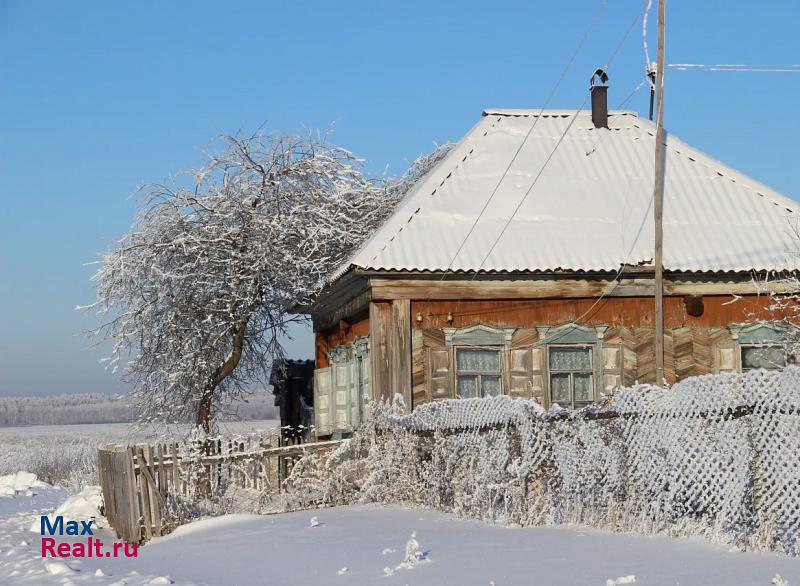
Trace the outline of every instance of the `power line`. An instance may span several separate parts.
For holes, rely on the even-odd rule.
[[[782,73],[800,73],[800,65],[757,65],[735,64],[706,64],[684,63],[670,63],[665,67],[681,71],[716,71],[739,72],[759,72]]]
[[[583,101],[578,109],[572,117],[566,128],[559,138],[556,144],[540,168],[531,185],[518,203],[508,220],[507,220],[499,234],[475,271],[471,280],[474,280],[476,276],[483,266],[506,231],[512,221],[535,186],[571,128],[584,108],[591,94],[587,93]]]
[[[598,307],[617,287],[624,271],[628,268],[631,257],[641,237],[654,203],[654,198],[651,197],[632,242],[626,253],[624,261],[620,265],[605,290],[601,292],[588,309],[578,316],[570,320],[565,320],[551,326],[551,328],[561,328],[565,326],[577,324],[586,318],[591,316]],[[632,92],[621,102],[617,109],[623,109],[633,97],[649,80],[644,80],[636,86]],[[559,337],[558,333],[547,334],[536,342],[537,345],[544,345]],[[631,178],[626,182],[625,197],[629,194],[631,187]],[[602,137],[592,150],[587,155],[592,154],[601,143]],[[473,346],[468,344],[464,345]]]
[[[475,270],[471,279],[474,280],[515,217],[528,197],[531,193],[536,185],[564,139],[586,104],[589,98],[589,93],[587,92],[581,105],[575,113],[554,147],[537,174],[532,183],[519,202],[511,215],[505,223],[502,229],[479,265]],[[639,21],[639,14],[637,13],[620,41],[615,48],[603,69],[608,70],[611,64],[615,59],[630,34],[634,26]],[[517,155],[524,144],[524,140],[517,152]],[[512,167],[510,163],[505,173]],[[480,217],[476,218],[476,224]]]
[[[595,25],[599,20],[609,1],[604,0],[600,5],[582,36],[576,48],[562,70],[560,76],[546,98],[544,103],[527,132],[481,210],[443,272],[440,282],[443,281],[468,240],[474,231],[479,221],[490,205],[501,185],[524,146],[536,127],[544,111],[549,105],[559,87],[584,45]]]
[[[588,91],[581,105],[574,115],[532,183],[497,237],[489,251],[473,274],[471,281],[475,278],[526,199],[532,191],[545,169],[588,101]],[[566,321],[559,325],[575,324],[593,312],[606,296],[615,289],[631,255],[641,235],[649,211],[649,207],[626,256],[626,261],[622,263],[608,286],[593,303],[588,309],[575,319]],[[490,199],[495,195],[498,189],[537,123],[546,106],[540,109],[539,114],[515,154],[492,193]],[[608,69],[621,49],[639,18],[638,13],[624,34],[622,39],[615,48],[604,68]],[[462,249],[467,239],[472,232],[488,206],[488,201],[476,219],[466,237],[462,242],[453,258],[450,262],[440,281],[444,278]],[[641,82],[623,101],[623,107],[641,88],[645,82]],[[537,343],[545,343],[552,336],[546,336]],[[575,59],[576,52],[567,65]],[[588,30],[580,44],[585,40]],[[565,71],[558,82],[564,77]]]

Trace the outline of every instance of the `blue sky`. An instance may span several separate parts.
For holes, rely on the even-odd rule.
[[[476,121],[483,107],[540,107],[602,0],[491,2],[213,2],[209,1],[59,2],[0,0],[0,276],[0,395],[122,391],[124,387],[103,369],[79,332],[95,323],[72,308],[92,301],[91,268],[82,266],[127,228],[135,210],[134,188],[142,181],[165,181],[173,172],[203,163],[202,151],[216,135],[261,125],[287,130],[336,127],[335,140],[364,157],[371,172],[400,173],[414,156],[432,149],[434,141],[456,140]],[[718,73],[668,71],[665,102],[667,129],[690,143],[794,198],[800,197],[797,158],[799,74]],[[796,24],[800,18],[800,4],[793,1],[752,2],[668,0],[668,62],[780,65],[800,63]],[[550,106],[575,109],[582,102],[592,70],[604,64],[644,4],[638,0],[610,0]],[[610,105],[617,106],[642,79],[644,62],[639,21],[611,67]],[[310,334],[301,332],[289,347],[294,356],[311,355]],[[646,114],[648,94],[643,87],[628,106]]]

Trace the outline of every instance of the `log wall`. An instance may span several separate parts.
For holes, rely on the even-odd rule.
[[[501,327],[530,327],[561,324],[577,320],[583,324],[636,327],[653,325],[654,301],[652,297],[614,297],[604,299],[597,304],[597,298],[509,300],[413,301],[411,309],[413,317],[421,313],[422,322],[413,321],[413,326],[421,328],[444,327],[464,327],[478,322]],[[686,309],[686,297],[664,297],[665,328],[697,327],[722,327],[734,324],[774,318],[774,314],[769,310],[770,299],[766,296],[743,296],[737,301],[729,296],[703,296],[703,314],[698,317],[689,316]],[[453,322],[448,322],[448,314],[452,314]]]
[[[337,345],[351,342],[356,336],[369,334],[373,389],[388,399],[393,392],[400,392],[416,406],[430,398],[426,383],[429,377],[429,349],[443,349],[445,345],[443,328],[461,328],[479,323],[504,328],[517,328],[510,347],[528,347],[538,340],[537,326],[555,326],[576,321],[580,324],[609,326],[603,337],[603,344],[618,345],[622,348],[622,384],[631,385],[637,381],[655,383],[655,359],[652,297],[608,297],[598,302],[595,298],[497,300],[418,300],[372,301],[370,311],[373,321],[364,319],[342,328],[338,326],[317,334],[317,369],[327,365],[326,351]],[[745,295],[736,300],[731,295],[708,295],[702,297],[702,312],[697,316],[697,299],[681,296],[666,297],[664,301],[665,331],[665,378],[671,383],[687,377],[718,372],[720,368],[720,349],[735,349],[735,343],[727,326],[778,318],[769,308],[769,296]]]

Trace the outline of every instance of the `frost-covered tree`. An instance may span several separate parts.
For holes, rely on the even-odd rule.
[[[279,341],[288,324],[301,318],[288,312],[293,305],[308,302],[324,283],[324,276],[335,267],[383,221],[412,183],[444,155],[446,147],[416,161],[400,179],[375,181],[366,176],[359,161],[348,151],[331,143],[324,137],[259,133],[249,137],[227,136],[220,154],[212,155],[206,165],[181,177],[190,179],[187,186],[146,185],[141,209],[130,230],[102,256],[95,276],[96,302],[87,307],[97,312],[103,323],[91,333],[97,339],[113,343],[108,361],[113,369],[124,363],[124,378],[132,383],[141,421],[173,421],[192,413],[197,424],[209,432],[213,415],[223,399],[239,398],[256,382],[266,383],[271,362],[283,354]]]

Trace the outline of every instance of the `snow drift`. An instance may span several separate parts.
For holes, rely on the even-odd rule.
[[[646,385],[618,389],[605,404],[570,413],[556,407],[546,412],[532,402],[502,397],[437,402],[420,406],[411,415],[402,415],[395,405],[372,405],[370,420],[324,463],[310,455],[296,464],[288,483],[296,499],[341,504],[372,502],[424,506],[473,518],[522,525],[582,523],[613,530],[700,536],[742,547],[800,554],[800,370],[796,366],[779,373],[759,371],[691,377],[667,389]]]
[[[0,497],[5,496],[15,496],[19,494],[30,494],[34,488],[46,487],[48,485],[37,478],[35,474],[24,471],[20,471],[15,473],[0,476]]]

